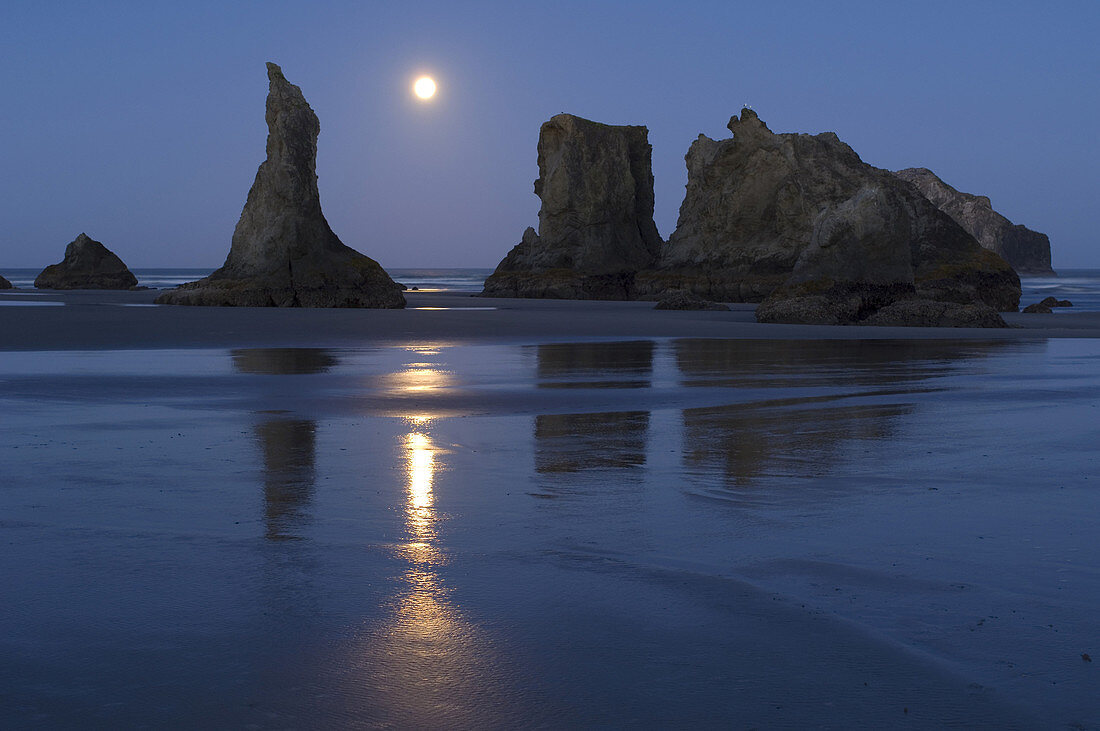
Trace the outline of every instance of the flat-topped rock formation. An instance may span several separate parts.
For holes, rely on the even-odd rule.
[[[13,287],[10,281],[0,275],[0,289],[12,289]]]
[[[611,126],[567,114],[559,114],[541,126],[538,144],[539,177],[534,188],[541,201],[538,232],[528,227],[520,243],[512,249],[485,283],[484,296],[595,299],[632,299],[634,273],[655,265],[662,243],[653,219],[654,199],[648,131],[644,126]]]
[[[63,260],[59,263],[48,266],[35,278],[34,287],[44,289],[131,289],[137,286],[137,279],[120,258],[100,243],[81,233],[76,239],[67,245]]]
[[[989,197],[960,192],[943,181],[931,171],[925,168],[908,168],[894,173],[900,178],[916,186],[926,198],[956,221],[984,247],[999,254],[1020,274],[1036,276],[1056,276],[1051,267],[1050,241],[1046,234],[1033,231],[1022,225],[1015,224],[993,209]]]
[[[758,318],[774,322],[859,322],[902,297],[966,305],[981,304],[997,310],[1016,311],[1020,293],[1019,278],[1000,257],[981,248],[973,237],[916,191],[889,172],[868,165],[834,134],[773,134],[752,110],[745,109],[727,125],[734,138],[717,141],[701,135],[687,152],[688,183],[677,226],[655,271],[638,273],[635,286],[638,296],[651,297],[676,287],[715,301],[770,301],[758,310]],[[793,306],[778,306],[785,299]]]
[[[321,209],[316,172],[316,157],[319,120],[304,98],[299,87],[287,81],[278,65],[268,62],[269,92],[266,105],[267,137],[267,159],[260,165],[235,231],[225,265],[206,278],[166,292],[155,300],[160,304],[239,306],[403,308],[406,304],[400,288],[374,260],[344,245],[328,225]]]

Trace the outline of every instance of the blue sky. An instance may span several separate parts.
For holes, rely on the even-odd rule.
[[[318,172],[325,216],[343,241],[389,267],[494,266],[538,217],[536,143],[540,123],[561,111],[613,124],[645,124],[651,131],[659,232],[666,238],[674,228],[686,178],[683,157],[695,136],[728,137],[724,124],[747,102],[775,132],[835,132],[872,165],[888,168],[928,166],[957,189],[987,195],[1008,218],[1051,235],[1055,267],[1100,267],[1094,212],[1100,180],[1097,128],[1100,117],[1100,2],[880,2],[523,2],[475,3],[262,2],[4,3],[0,10],[0,130],[4,139],[0,180],[0,268],[41,266],[60,260],[65,245],[83,230],[115,251],[132,267],[221,265],[264,148],[265,61],[275,61],[303,92],[321,120]],[[409,86],[421,71],[435,76],[441,92],[429,105],[412,100]]]

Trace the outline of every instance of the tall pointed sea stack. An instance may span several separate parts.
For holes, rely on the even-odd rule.
[[[232,238],[231,248],[223,267],[206,278],[164,293],[156,301],[160,304],[228,306],[329,307],[403,308],[406,304],[400,289],[376,261],[344,245],[330,228],[321,210],[315,170],[319,120],[304,98],[299,87],[288,82],[277,64],[268,63],[269,91],[266,105],[267,137],[267,158],[260,166]]]
[[[539,176],[534,191],[541,199],[538,233],[530,227],[485,283],[484,296],[592,299],[631,299],[634,272],[654,266],[662,243],[653,219],[654,199],[648,131],[644,126],[613,126],[559,113],[541,126],[538,145]]]
[[[57,264],[49,265],[36,277],[34,284],[35,288],[52,289],[130,289],[137,286],[138,280],[119,257],[102,244],[81,233],[76,239],[67,245],[63,260]]]
[[[956,190],[926,168],[908,168],[895,173],[898,177],[915,185],[922,194],[977,239],[982,246],[999,254],[1019,273],[1034,276],[1056,276],[1051,267],[1050,239],[1044,234],[1012,222],[993,209],[989,197],[970,194]]]

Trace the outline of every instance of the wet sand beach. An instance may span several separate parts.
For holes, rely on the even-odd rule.
[[[1095,611],[1100,595],[1100,559],[1095,549],[1100,453],[1100,314],[1010,315],[1008,331],[758,326],[748,305],[725,312],[654,312],[650,303],[497,300],[413,292],[406,311],[266,310],[150,306],[155,292],[23,293],[1,299],[65,303],[0,306],[0,539],[0,658],[0,715],[15,728],[140,726],[484,728],[625,726],[1094,728],[1100,725],[1100,682]]]

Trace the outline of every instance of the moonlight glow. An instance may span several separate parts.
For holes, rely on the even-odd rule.
[[[434,96],[436,89],[436,85],[432,77],[424,76],[419,78],[415,81],[413,89],[415,94],[421,99],[427,100]]]

